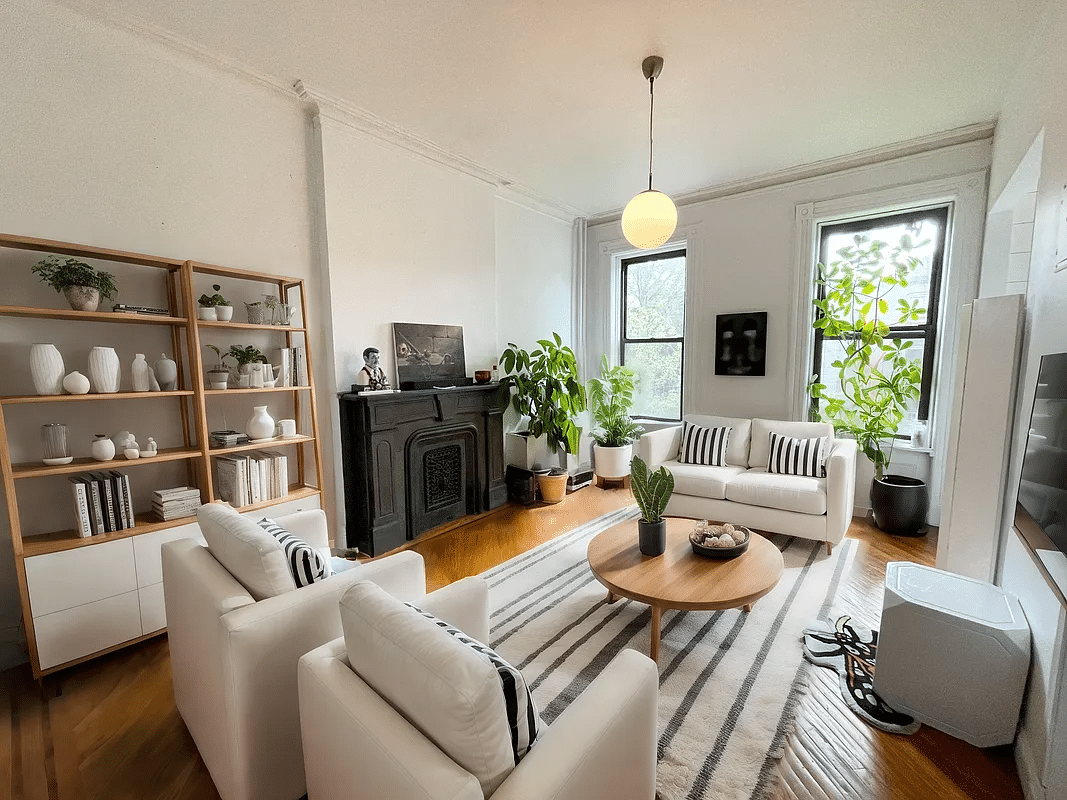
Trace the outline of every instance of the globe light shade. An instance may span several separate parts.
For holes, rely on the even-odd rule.
[[[677,226],[677,210],[675,204],[667,195],[655,190],[646,190],[635,196],[625,207],[622,217],[622,228],[625,238],[634,246],[641,249],[651,249],[662,245],[670,239]]]

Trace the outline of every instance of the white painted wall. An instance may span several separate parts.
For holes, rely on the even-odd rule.
[[[1062,46],[1067,37],[1067,11],[1062,4],[1051,4],[1039,28],[1041,33],[1019,66],[1006,97],[997,128],[991,171],[991,211],[999,213],[1015,209],[1013,181],[1029,175],[1028,152],[1044,130],[1028,269],[1025,279],[1027,306],[1027,342],[1014,427],[1015,450],[1005,485],[1005,504],[1010,514],[1014,510],[1019,470],[1041,354],[1067,351],[1067,271],[1053,272],[1056,256],[1057,219],[1067,183],[1067,98],[1062,91],[1063,77],[1067,72],[1067,55]],[[1042,575],[1010,526],[1010,517],[1005,517],[1000,580],[1005,588],[1019,596],[1034,634],[1033,661],[1024,717],[1015,751],[1027,797],[1061,800],[1067,796],[1067,665],[1064,645],[1067,611],[1044,585]],[[1002,269],[1006,291],[1014,290]]]
[[[0,51],[0,103],[6,120],[0,131],[0,231],[218,263],[234,267],[306,277],[315,291],[305,150],[308,122],[294,98],[220,72],[138,36],[113,29],[41,0],[11,0],[0,5],[0,27],[6,40]],[[115,344],[126,361],[155,339],[148,333],[109,325],[51,326],[0,318],[0,369],[11,370],[24,389],[29,386],[27,348],[32,341],[55,341],[71,363],[83,362],[90,344]],[[174,414],[151,419],[146,405],[123,404],[114,408],[94,403],[90,409],[63,407],[63,419],[80,438],[102,428],[109,433],[154,424],[162,447]],[[0,669],[24,659],[18,644],[19,609],[5,508],[0,529]],[[0,262],[6,296],[41,305],[60,304],[61,298],[25,274],[33,255]],[[44,481],[28,481],[24,521],[45,528],[54,499]],[[40,412],[36,410],[23,417],[30,433],[15,446],[32,454]],[[148,295],[123,268],[124,301]],[[320,380],[320,411],[331,408],[329,386]],[[325,339],[315,325],[310,344],[320,353]],[[319,319],[317,289],[310,299],[310,318]],[[326,464],[332,460],[329,428],[324,426]],[[162,465],[137,469],[137,476],[164,469]]]
[[[806,382],[801,369],[790,375],[799,351],[793,317],[797,292],[807,292],[808,275],[798,275],[796,207],[804,203],[818,204],[986,170],[989,165],[991,142],[983,140],[813,178],[727,196],[681,207],[675,241],[688,241],[684,412],[785,419],[795,418],[795,392]],[[587,363],[597,363],[604,352],[617,360],[618,282],[612,263],[631,248],[622,237],[618,221],[611,220],[589,227],[584,309]],[[762,378],[715,376],[713,363],[715,314],[756,310],[769,311],[767,376]],[[893,471],[931,480],[931,455],[898,446],[893,453]],[[868,489],[873,471],[863,459],[857,481],[857,514],[869,505]],[[976,286],[979,237],[970,246],[967,283]],[[951,385],[937,387],[947,405],[951,400]],[[955,309],[947,309],[945,325],[954,325]],[[978,211],[985,198],[979,187]]]

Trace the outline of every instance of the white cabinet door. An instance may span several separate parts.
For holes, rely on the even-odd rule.
[[[32,615],[35,619],[53,613],[136,590],[137,586],[132,539],[128,538],[28,558],[24,561]]]
[[[166,619],[164,599],[163,584],[159,583],[151,586],[139,588],[138,591],[142,634],[153,633],[162,629],[166,626]]]
[[[201,544],[205,544],[199,527],[195,522],[186,525],[145,534],[133,538],[133,543],[138,587],[146,587],[162,582],[161,547],[163,543],[180,539],[189,538],[197,539]]]
[[[139,637],[142,631],[138,592],[134,591],[38,617],[33,620],[40,666],[43,670]]]

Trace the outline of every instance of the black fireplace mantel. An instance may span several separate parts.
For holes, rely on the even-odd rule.
[[[384,393],[339,395],[347,545],[376,556],[393,549],[431,528],[462,516],[496,508],[507,502],[504,476],[502,415],[507,406],[508,392],[498,384]]]

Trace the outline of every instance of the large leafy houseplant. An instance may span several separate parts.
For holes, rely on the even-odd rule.
[[[31,271],[57,292],[63,293],[73,309],[78,310],[95,311],[101,299],[113,299],[118,291],[113,274],[102,270],[98,270],[84,262],[73,258],[51,255],[32,266]]]
[[[882,478],[891,458],[892,443],[909,404],[919,398],[922,375],[920,363],[907,353],[914,341],[889,337],[890,326],[917,322],[926,311],[917,302],[898,297],[893,307],[886,297],[896,289],[907,287],[909,277],[923,262],[913,252],[924,245],[905,233],[895,245],[862,235],[854,235],[852,244],[837,250],[838,259],[827,265],[819,264],[816,282],[823,290],[813,302],[816,310],[815,328],[821,330],[826,339],[839,339],[844,354],[829,365],[835,370],[839,386],[829,391],[818,375],[814,375],[808,389],[819,418],[856,439],[858,447],[874,465],[876,479]]]
[[[563,450],[571,454],[577,454],[581,430],[575,423],[576,415],[586,410],[587,402],[585,389],[579,379],[576,359],[572,350],[562,344],[562,339],[556,332],[551,339],[537,340],[538,348],[529,353],[510,341],[500,357],[499,362],[505,374],[500,383],[514,390],[511,401],[514,408],[519,414],[529,418],[529,433],[534,437],[544,436],[553,451]]]
[[[594,443],[601,447],[622,447],[632,444],[644,431],[629,415],[638,378],[633,369],[622,365],[609,367],[607,356],[603,355],[601,366],[601,378],[591,378],[588,382],[588,399],[594,422],[597,427],[593,434]]]

